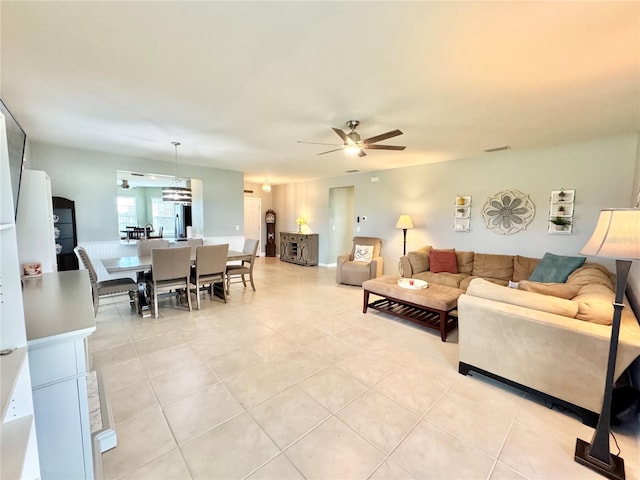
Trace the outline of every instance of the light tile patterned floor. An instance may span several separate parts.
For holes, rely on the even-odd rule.
[[[372,311],[363,315],[361,288],[335,284],[334,268],[296,266],[271,258],[260,258],[255,268],[257,292],[234,285],[227,305],[203,296],[203,310],[189,313],[169,299],[160,302],[160,318],[141,319],[130,310],[127,299],[117,297],[100,303],[97,331],[88,339],[93,364],[103,371],[116,422],[118,446],[102,455],[105,479],[494,479],[602,479],[573,460],[576,436],[589,441],[593,431],[570,414],[549,409],[535,399],[480,376],[463,376],[457,373],[457,331],[443,344],[438,334]],[[614,428],[629,479],[640,479],[640,436],[637,424]]]

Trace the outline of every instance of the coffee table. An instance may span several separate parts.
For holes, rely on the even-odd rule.
[[[389,275],[379,277],[365,281],[362,285],[364,294],[363,305],[363,314],[370,308],[419,324],[432,329],[439,330],[442,342],[446,342],[447,333],[457,327],[457,315],[454,314],[457,308],[457,299],[464,292],[460,289],[431,283],[427,288],[403,288],[397,284],[401,277]],[[382,298],[369,303],[370,293],[382,297]]]

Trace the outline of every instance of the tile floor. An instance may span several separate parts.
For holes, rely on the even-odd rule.
[[[103,371],[116,422],[118,446],[102,455],[105,479],[598,479],[603,478],[573,461],[576,436],[589,441],[593,432],[572,415],[547,408],[539,401],[480,376],[463,376],[457,373],[457,330],[442,344],[438,334],[373,311],[363,315],[361,288],[335,284],[335,268],[294,266],[272,258],[260,258],[255,268],[257,292],[234,285],[227,305],[203,296],[203,310],[189,313],[168,299],[161,303],[159,319],[142,319],[130,311],[127,298],[117,297],[101,303],[97,319],[97,331],[88,339],[92,363]],[[625,460],[627,479],[640,479],[640,429],[637,423],[614,429]]]

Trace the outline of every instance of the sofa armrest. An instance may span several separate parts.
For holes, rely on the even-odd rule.
[[[400,274],[402,277],[411,278],[413,275],[413,270],[410,262],[408,256],[405,255],[400,257],[399,269],[400,269]]]
[[[379,277],[383,275],[383,270],[384,262],[383,257],[379,256],[373,258],[370,264],[370,268],[371,276],[370,278],[375,278]]]
[[[336,279],[337,283],[342,283],[342,268],[345,262],[349,261],[350,260],[350,256],[349,254],[345,254],[337,257],[336,272]]]

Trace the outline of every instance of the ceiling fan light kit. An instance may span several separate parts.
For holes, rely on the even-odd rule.
[[[346,122],[346,126],[351,130],[347,134],[343,130],[333,127],[331,128],[343,141],[343,145],[335,145],[340,148],[337,148],[316,154],[321,155],[342,150],[351,154],[356,154],[361,157],[366,156],[365,149],[390,150],[402,151],[406,146],[382,145],[376,143],[391,138],[404,134],[398,129],[394,130],[362,140],[360,134],[355,130],[361,123],[357,120],[350,120]],[[307,142],[299,141],[299,143],[319,144],[316,142]]]

